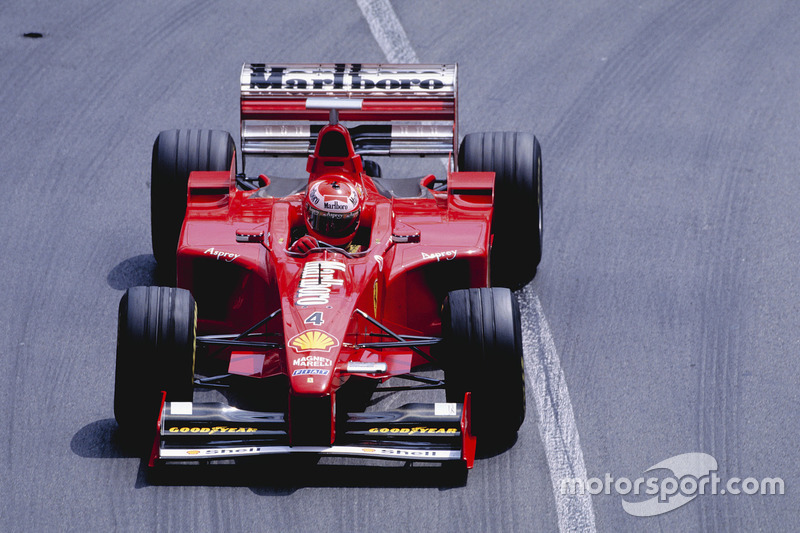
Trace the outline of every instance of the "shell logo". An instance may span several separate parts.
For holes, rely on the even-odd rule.
[[[339,345],[339,341],[334,337],[325,332],[318,330],[309,330],[294,336],[288,343],[296,352],[317,351],[329,352],[333,348]]]

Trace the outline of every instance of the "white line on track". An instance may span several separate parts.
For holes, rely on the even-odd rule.
[[[594,513],[590,495],[561,495],[561,480],[569,478],[588,479],[578,432],[566,382],[552,335],[540,302],[530,285],[522,293],[521,304],[524,345],[530,348],[524,352],[529,388],[534,397],[538,416],[539,430],[544,446],[550,472],[559,523],[560,532],[575,531],[596,532]],[[370,30],[389,62],[394,63],[419,63],[418,58],[389,0],[356,0],[369,26]]]
[[[524,347],[530,348],[525,351],[526,374],[536,405],[540,434],[546,453],[561,532],[574,531],[596,532],[591,496],[587,493],[572,495],[561,493],[561,481],[569,478],[588,479],[577,428],[566,382],[552,335],[540,301],[529,284],[523,291],[520,301]]]
[[[408,38],[391,5],[389,0],[356,0],[365,18],[374,37],[390,63],[418,63],[419,61]]]

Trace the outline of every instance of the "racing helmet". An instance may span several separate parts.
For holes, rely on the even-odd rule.
[[[324,175],[319,179],[312,182],[308,188],[303,204],[305,222],[309,234],[317,239],[335,246],[345,245],[352,240],[358,228],[361,210],[361,202],[356,187],[350,184],[343,176],[331,175]]]

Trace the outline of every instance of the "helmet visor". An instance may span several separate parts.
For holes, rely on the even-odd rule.
[[[321,236],[326,236],[332,238],[341,238],[351,236],[355,231],[358,224],[360,213],[360,209],[347,213],[332,213],[319,210],[311,205],[306,204],[306,219],[309,227]]]

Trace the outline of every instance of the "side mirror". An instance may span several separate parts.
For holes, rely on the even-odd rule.
[[[392,242],[397,243],[420,243],[420,231],[409,225],[401,222],[396,224],[392,232]]]

